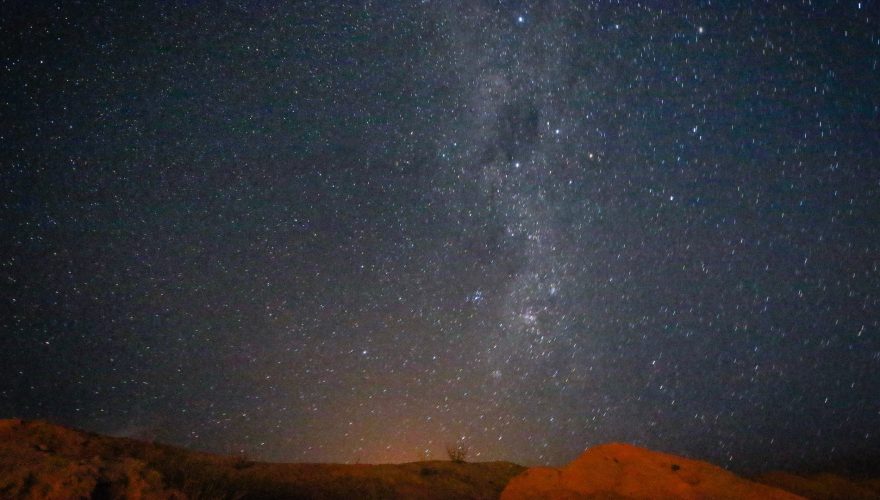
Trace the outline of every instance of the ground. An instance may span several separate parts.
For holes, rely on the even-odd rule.
[[[287,464],[252,462],[244,458],[201,453],[162,444],[98,435],[40,421],[0,420],[0,498],[45,499],[93,499],[116,498],[159,499],[406,499],[536,499],[672,498],[851,499],[880,499],[880,480],[822,473],[803,476],[782,472],[769,472],[750,481],[711,464],[622,444],[609,444],[591,448],[564,468],[536,467],[528,468],[509,462],[455,463],[448,461],[431,461],[400,464]]]

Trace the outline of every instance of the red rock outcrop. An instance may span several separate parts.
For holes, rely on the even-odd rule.
[[[109,458],[99,456],[96,449],[90,449],[90,438],[88,434],[41,422],[25,422],[16,419],[0,420],[0,498],[35,499],[79,499],[102,498],[163,499],[185,498],[179,492],[167,489],[163,484],[161,475],[142,461],[128,457]]]
[[[534,467],[513,478],[502,493],[501,500],[540,499],[654,499],[736,499],[793,500],[803,498],[788,492],[744,479],[728,471],[708,463],[653,451],[629,445],[614,443],[591,448],[564,468]]]

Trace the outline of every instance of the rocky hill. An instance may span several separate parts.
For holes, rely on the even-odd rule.
[[[747,480],[721,468],[708,463],[653,451],[629,445],[614,443],[591,448],[564,468],[537,467],[532,468],[512,479],[502,494],[502,500],[569,499],[731,499],[794,500],[803,497],[766,485]]]
[[[193,452],[175,447],[121,438],[113,438],[66,428],[43,421],[0,420],[0,498],[45,499],[129,498],[150,499],[371,499],[416,498],[429,499],[475,498],[480,499],[495,499],[510,479],[526,468],[509,462],[457,463],[442,461],[373,465],[313,464],[280,464],[251,462],[240,458]]]

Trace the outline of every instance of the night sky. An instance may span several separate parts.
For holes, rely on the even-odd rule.
[[[841,458],[880,451],[880,7],[876,1],[746,2],[513,1],[213,2],[7,2],[1,7],[0,200],[0,417],[40,418],[95,431],[274,461],[397,462],[446,457],[445,446],[464,439],[472,459],[564,464],[592,445],[619,440],[747,471]]]

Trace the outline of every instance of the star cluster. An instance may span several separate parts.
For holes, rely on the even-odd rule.
[[[695,2],[524,1],[181,2],[89,2],[84,5],[21,1],[2,17],[2,197],[0,415],[41,418],[106,433],[153,439],[199,449],[285,461],[396,462],[443,456],[446,444],[465,441],[473,459],[560,464],[599,442],[625,441],[746,471],[840,459],[880,449],[880,126],[880,37],[876,2]]]

